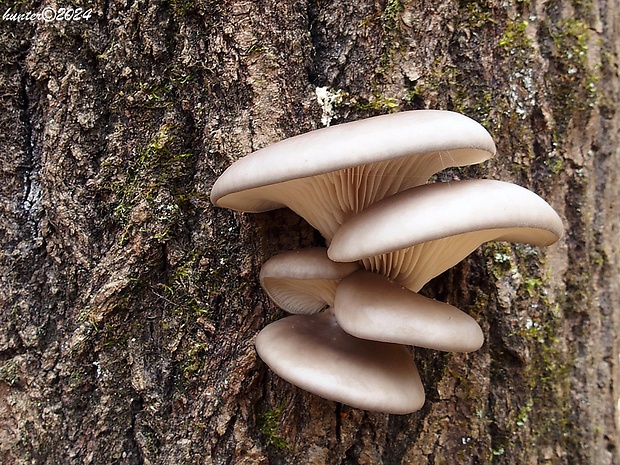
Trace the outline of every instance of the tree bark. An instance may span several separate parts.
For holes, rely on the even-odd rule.
[[[528,0],[474,2],[393,0],[326,1],[94,0],[81,8],[93,10],[90,18],[45,21],[3,17],[1,37],[0,228],[0,462],[7,464],[258,464],[262,463],[361,464],[619,464],[620,212],[620,117],[620,7],[613,1]],[[212,207],[207,196],[214,181],[234,160],[280,139],[321,127],[327,115],[333,125],[384,113],[422,108],[452,109],[480,121],[496,139],[498,156],[481,166],[445,171],[437,179],[495,178],[523,185],[545,198],[560,213],[567,230],[559,243],[546,249],[499,243],[488,244],[425,287],[424,292],[469,312],[485,330],[486,342],[479,351],[467,355],[414,350],[428,397],[422,411],[402,416],[366,412],[318,398],[279,379],[257,358],[252,343],[259,329],[282,316],[256,283],[261,263],[280,251],[323,244],[318,233],[286,209],[253,216]],[[316,100],[317,86],[344,95],[330,117]],[[35,13],[70,5],[24,1],[0,12]]]

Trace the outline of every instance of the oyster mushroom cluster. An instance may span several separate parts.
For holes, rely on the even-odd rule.
[[[292,315],[269,324],[256,336],[257,353],[275,373],[295,385],[320,396],[358,408],[389,413],[411,413],[424,404],[424,389],[408,346],[460,352],[476,351],[484,342],[483,332],[475,320],[455,307],[417,294],[424,284],[460,261],[486,241],[509,241],[544,246],[559,240],[563,227],[560,217],[542,198],[522,187],[492,179],[427,183],[432,176],[443,169],[480,163],[495,155],[495,146],[489,133],[477,122],[456,112],[421,110],[386,115],[324,128],[278,142],[242,158],[227,169],[212,187],[211,200],[215,205],[245,212],[259,212],[285,207],[292,209],[320,232],[329,247],[283,252],[264,263],[260,276],[261,285],[274,303]]]

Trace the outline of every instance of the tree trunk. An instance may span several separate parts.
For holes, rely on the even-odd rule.
[[[0,224],[0,461],[4,464],[258,464],[262,463],[361,464],[619,464],[620,194],[620,73],[620,7],[616,1],[521,0],[480,2],[391,0],[330,1],[96,0],[82,5],[93,12],[69,21],[59,19],[64,4],[26,2],[3,6],[1,45]],[[257,358],[252,343],[259,329],[282,316],[256,283],[261,263],[280,251],[322,244],[320,236],[290,210],[251,215],[212,207],[207,196],[216,178],[235,160],[263,146],[322,126],[421,107],[459,111],[481,122],[496,139],[498,156],[483,165],[441,173],[437,179],[495,178],[523,185],[545,198],[560,214],[567,230],[559,243],[546,249],[491,242],[425,287],[423,292],[467,311],[483,326],[487,342],[471,355],[415,349],[427,399],[422,411],[402,416],[366,412],[324,400],[282,381]],[[343,96],[331,113],[315,99],[317,86]],[[12,15],[43,12],[51,22]]]

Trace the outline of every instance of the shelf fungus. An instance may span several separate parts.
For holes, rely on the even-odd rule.
[[[402,345],[371,341],[354,337],[344,332],[337,323],[331,309],[312,315],[292,315],[273,322],[263,329],[256,338],[256,348],[259,355],[277,375],[297,386],[327,399],[343,403],[360,409],[402,414],[418,410],[424,403],[424,390],[415,364],[408,350]]]
[[[279,307],[292,314],[312,314],[333,306],[337,285],[341,279],[349,275],[360,268],[359,263],[340,263],[330,260],[327,255],[327,249],[318,247],[281,253],[271,258],[262,265],[260,276],[260,283],[267,294]]]
[[[256,337],[256,350],[263,361],[280,377],[301,388],[325,398],[367,410],[403,414],[420,409],[424,402],[424,388],[408,345],[444,351],[472,352],[484,343],[484,333],[474,319],[456,307],[417,294],[428,281],[459,262],[486,241],[506,241],[545,246],[559,240],[564,229],[560,217],[542,198],[522,187],[500,181],[479,180],[427,183],[432,175],[446,168],[481,163],[495,154],[495,146],[488,132],[478,123],[462,115],[446,111],[422,110],[387,115],[325,128],[285,140],[246,156],[229,167],[212,187],[211,198],[214,205],[254,213],[288,206],[304,218],[324,236],[329,247],[279,253],[264,264],[260,276],[261,287],[278,306],[292,314],[268,325]]]
[[[344,331],[354,336],[370,340],[403,344],[444,351],[467,352],[478,350],[484,342],[484,335],[479,325],[473,318],[454,306],[431,299],[406,289],[384,276],[371,272],[360,270],[342,280],[337,289],[334,305],[335,318]]]
[[[495,154],[495,145],[489,133],[477,122],[461,114],[446,111],[420,110],[380,116],[316,130],[281,141],[252,153],[237,161],[226,170],[215,183],[211,192],[211,200],[215,205],[245,212],[261,212],[288,206],[319,231],[328,242],[340,225],[351,216],[377,201],[401,191],[425,184],[432,175],[449,167],[459,167],[483,162]]]
[[[329,257],[334,261],[345,262],[362,261],[368,270],[385,275],[416,292],[428,281],[461,261],[482,244],[491,241],[504,241],[546,246],[555,242],[562,236],[563,226],[561,219],[549,204],[536,194],[520,186],[496,180],[470,180],[445,183],[433,183],[403,192],[377,203],[352,218],[337,231],[328,250]]]

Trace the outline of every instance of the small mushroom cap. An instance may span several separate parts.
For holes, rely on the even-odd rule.
[[[335,317],[344,331],[356,337],[371,340],[404,344],[444,351],[469,352],[479,349],[484,341],[484,335],[480,327],[473,318],[455,307],[423,296],[409,290],[378,274],[360,270],[342,280],[337,289],[334,308]]]
[[[334,262],[327,257],[327,249],[317,247],[281,253],[269,259],[262,267],[260,275],[260,281],[264,290],[277,305],[290,313],[303,314],[315,313],[333,305],[336,288],[338,281],[360,268],[357,263],[340,263]]]
[[[418,410],[424,403],[424,391],[415,363],[405,346],[359,339],[349,335],[340,328],[331,311],[311,315],[292,315],[270,324],[259,333],[256,340],[256,348],[260,357],[274,372],[287,381],[303,389],[327,399],[346,404],[356,408],[387,413],[405,414]]]
[[[222,174],[211,190],[211,200],[215,205],[245,212],[259,212],[287,206],[304,218],[329,240],[338,226],[352,212],[360,211],[377,200],[409,188],[423,184],[434,174],[448,167],[479,163],[491,157],[496,151],[490,134],[477,122],[461,114],[434,110],[418,110],[375,117],[316,130],[278,142],[239,159]]]
[[[472,180],[429,184],[400,193],[378,202],[352,218],[341,226],[335,234],[328,250],[329,257],[335,261],[349,262],[363,260],[366,268],[386,275],[415,291],[419,290],[426,282],[460,261],[483,243],[491,240],[528,243],[534,245],[543,246],[551,244],[560,238],[563,232],[563,223],[552,207],[536,194],[522,187],[505,182],[490,180]]]

